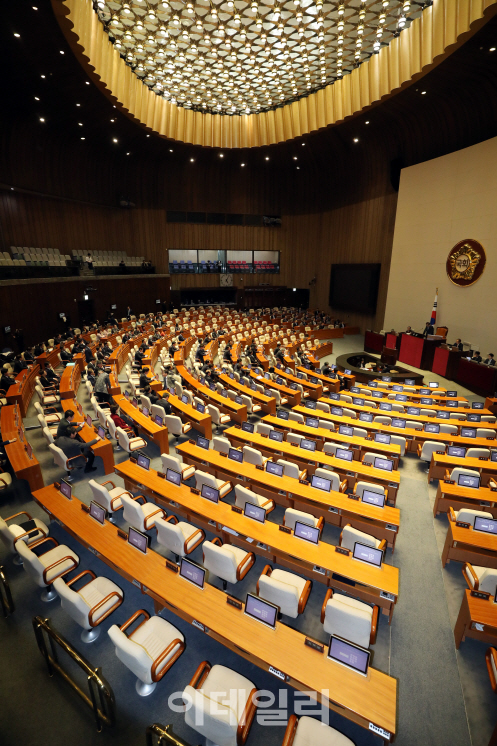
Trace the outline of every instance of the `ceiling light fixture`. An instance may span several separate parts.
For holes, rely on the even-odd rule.
[[[34,97],[36,101],[40,101],[40,98],[36,96]]]
[[[359,142],[359,139],[358,138],[354,138],[353,142],[354,140],[354,144],[355,143]]]
[[[116,143],[118,142],[118,139],[117,138],[113,138],[113,142]]]
[[[20,38],[20,34],[18,33],[14,33],[14,35],[16,38]]]
[[[39,121],[43,123],[44,121],[45,123],[45,119],[41,117],[40,116]]]

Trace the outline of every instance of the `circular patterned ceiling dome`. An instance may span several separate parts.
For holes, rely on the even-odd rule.
[[[335,82],[385,46],[431,3],[406,0],[345,0],[341,2],[322,0],[223,0],[219,2],[203,0],[181,2],[177,0],[93,0],[93,5],[110,39],[125,61],[149,88],[174,104],[198,111],[231,115],[263,112],[294,101]]]

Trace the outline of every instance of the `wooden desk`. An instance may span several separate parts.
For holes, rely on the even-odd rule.
[[[102,458],[105,474],[111,474],[114,470],[114,463],[113,448],[111,442],[105,438],[90,447],[94,455]],[[72,399],[61,399],[61,403],[64,413],[69,409],[75,412],[73,422],[79,424],[86,421],[86,416],[79,413],[77,401]],[[96,437],[96,432],[94,428],[85,424],[79,434],[86,444],[91,441]]]
[[[342,492],[331,491],[327,493],[310,488],[316,500],[308,499],[308,493],[300,497],[294,491],[293,496],[294,507],[313,514],[317,517],[322,516],[326,522],[342,527],[349,523],[360,530],[373,534],[377,539],[386,539],[388,544],[393,550],[400,525],[400,511],[396,508],[388,506],[381,508],[350,499]],[[299,469],[307,469],[307,480],[309,481],[316,468],[322,464],[331,466],[334,459],[321,451],[307,452],[286,442],[278,443],[257,433],[251,434],[232,427],[224,431],[224,436],[228,438],[234,447],[241,447],[248,445],[261,451],[265,457],[276,460],[280,457],[298,465]],[[279,504],[291,507],[286,500],[278,500]],[[336,508],[337,512],[330,512],[330,506]]]
[[[61,364],[59,358],[59,347],[57,346],[48,351],[47,351],[36,357],[36,363],[41,367],[48,363],[54,370]]]
[[[64,370],[61,377],[59,391],[61,400],[66,399],[75,399],[80,386],[81,376],[81,372],[79,366],[75,364],[76,365],[68,365]]]
[[[20,404],[3,406],[0,411],[0,429],[3,440],[16,438],[16,442],[5,446],[5,452],[17,479],[21,479],[26,480],[29,484],[31,491],[38,489],[44,486],[44,482],[40,465],[33,453],[30,459],[26,446],[28,442],[25,433],[20,412]]]
[[[475,531],[472,527],[468,528],[464,528],[456,525],[456,522],[452,521],[449,513],[448,528],[442,556],[442,565],[443,567],[452,560],[497,569],[497,536],[492,534],[479,531]]]
[[[149,417],[144,414],[122,395],[114,396],[115,403],[119,406],[121,411],[131,419],[136,425],[141,433],[154,440],[159,447],[161,453],[169,454],[169,449],[168,430],[166,426],[159,426]]]
[[[15,377],[16,383],[10,386],[6,393],[7,402],[12,405],[17,403],[20,409],[21,417],[25,419],[28,409],[36,384],[36,378],[39,374],[40,367],[36,364],[32,368],[21,371]]]
[[[262,411],[274,415],[276,412],[276,401],[274,397],[269,397],[242,384],[229,376],[225,374],[220,374],[219,379],[225,386],[238,393],[249,396],[255,403],[261,406]]]
[[[312,428],[290,419],[284,420],[278,417],[266,416],[262,421],[284,432],[288,431],[296,433],[312,440],[315,440],[317,444],[317,450],[321,451],[326,440],[338,443],[343,443],[351,447],[355,461],[362,461],[366,452],[373,452],[379,455],[390,458],[394,461],[394,469],[398,469],[398,465],[400,457],[400,446],[396,444],[383,444],[361,437],[344,435],[336,431],[329,430],[325,428]]]
[[[302,385],[304,391],[308,393],[310,398],[314,400],[319,400],[323,394],[323,384],[321,383],[316,384],[304,379],[300,379],[296,376],[286,373],[283,369],[276,368],[275,373],[282,378],[287,381],[298,385]]]
[[[457,650],[466,637],[478,640],[495,646],[497,642],[497,604],[494,603],[493,598],[487,600],[481,599],[471,596],[470,590],[466,589],[464,593],[460,610],[454,630],[454,637]]]
[[[324,391],[325,388],[332,392],[338,393],[340,388],[340,384],[338,379],[332,379],[324,375],[308,369],[302,366],[297,366],[296,369],[299,372],[304,373],[311,377],[315,378],[322,382],[324,393],[328,393]]]
[[[397,402],[406,406],[413,405],[422,408],[435,408],[438,410],[445,411],[452,413],[468,414],[469,402],[462,397],[453,398],[439,397],[432,395],[419,394],[412,392],[394,392],[379,388],[375,389],[359,383],[355,385],[362,391],[355,396],[365,396],[365,392],[369,392],[370,396],[366,398],[376,402],[385,401],[393,402],[397,400],[388,397],[394,394],[401,394],[407,397],[408,402]],[[432,400],[432,404],[421,404],[419,400],[428,398]],[[374,391],[382,393],[382,398],[376,397],[372,399],[371,394]],[[446,407],[447,402],[454,402],[462,406],[452,407]],[[491,412],[483,410],[476,410],[481,414],[486,414],[490,416]]]
[[[372,505],[359,504],[339,492],[323,492],[286,476],[278,477],[247,462],[239,463],[211,449],[204,449],[188,441],[175,447],[182,455],[185,463],[192,464],[202,471],[206,471],[235,485],[240,484],[287,508],[295,508],[312,514],[318,517],[323,516],[327,522],[339,526],[345,525],[341,520],[341,511],[345,510],[349,516],[355,516],[355,520],[359,521],[359,515],[364,518],[374,535],[378,532],[378,538],[387,539],[388,543],[393,547],[399,526],[400,518],[396,508],[392,513],[388,512],[391,508],[378,508]],[[352,486],[347,486],[351,492],[356,482],[351,478]]]
[[[480,487],[479,489],[464,487],[454,484],[448,484],[444,480],[440,480],[438,486],[434,507],[434,517],[442,512],[448,513],[450,506],[456,511],[462,508],[467,508],[489,512],[497,519],[497,492],[492,491],[487,487]]]
[[[363,677],[327,659],[325,655],[304,646],[304,635],[279,621],[275,630],[270,630],[226,603],[226,593],[208,584],[201,591],[166,569],[164,557],[151,550],[143,554],[117,536],[116,526],[106,521],[104,526],[97,525],[82,509],[79,499],[67,500],[52,485],[36,492],[32,497],[51,516],[59,520],[68,532],[84,546],[92,549],[101,560],[118,571],[123,577],[139,586],[143,592],[153,598],[156,612],[166,608],[190,623],[194,620],[203,625],[206,635],[224,645],[266,672],[271,665],[288,676],[287,684],[299,690],[316,692],[317,701],[321,701],[323,687],[329,689],[328,707],[367,729],[371,722],[387,731],[389,740],[394,738],[396,730],[396,711],[397,683],[395,679],[370,667],[367,677]]]
[[[481,475],[480,484],[486,487],[491,479],[497,479],[497,462],[492,462],[490,459],[486,460],[482,460],[475,458],[449,456],[444,453],[433,452],[428,475],[428,481],[430,482],[434,479],[442,480],[445,476],[446,470],[452,471],[453,468],[459,467],[478,471]]]
[[[212,439],[212,418],[208,413],[202,414],[192,407],[191,405],[183,403],[179,397],[168,393],[168,397],[167,399],[172,408],[180,415],[183,421],[190,422],[193,428],[203,433],[204,437],[210,440]],[[159,395],[164,395],[165,391],[159,393]]]
[[[329,586],[344,589],[353,596],[381,606],[383,613],[391,619],[399,588],[399,570],[391,565],[383,564],[381,569],[372,567],[336,552],[334,545],[320,541],[318,547],[279,530],[278,525],[268,520],[263,525],[233,511],[230,505],[221,500],[217,505],[192,493],[190,487],[183,484],[178,487],[157,476],[157,472],[153,470],[146,471],[129,461],[116,465],[116,473],[124,479],[126,487],[136,491],[139,484],[144,486],[147,496],[164,506],[187,517],[189,521],[221,536],[225,541],[265,557],[270,562],[276,562]],[[353,585],[343,584],[335,575],[347,578]],[[392,600],[379,595],[382,591],[391,594]]]
[[[199,397],[204,401],[212,404],[219,408],[220,412],[228,415],[232,421],[240,423],[247,421],[247,410],[246,405],[241,405],[233,401],[227,397],[223,397],[215,391],[197,381],[182,364],[176,364],[178,372],[187,387],[194,390]]]
[[[256,383],[263,386],[264,389],[273,389],[278,391],[282,397],[286,397],[289,401],[287,406],[292,407],[299,405],[301,401],[301,394],[300,390],[293,390],[281,384],[278,384],[273,380],[264,379],[264,375],[258,374],[251,370],[250,373],[250,378]]]

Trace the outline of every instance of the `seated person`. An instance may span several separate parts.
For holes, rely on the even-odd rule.
[[[411,326],[407,326],[407,328],[405,332],[405,334],[409,334],[410,335],[412,334],[412,330]]]
[[[60,347],[60,356],[61,360],[65,367],[66,366],[68,362],[72,361],[73,357],[71,353],[67,350],[61,344]]]
[[[474,351],[471,359],[473,362],[480,363],[482,362],[482,358],[479,351]]]
[[[142,389],[149,387],[150,381],[150,377],[149,379],[148,374],[150,369],[147,367],[142,367],[139,382],[139,388]]]
[[[452,346],[452,348],[462,352],[463,348],[463,345],[460,338],[458,338]]]
[[[27,351],[24,352],[24,360],[29,364],[33,363],[34,361],[33,348],[29,347]]]
[[[52,367],[51,367],[49,363],[46,363],[45,366],[43,373],[46,378],[50,381],[52,385],[56,385],[60,382],[60,377],[55,373]]]
[[[15,355],[14,367],[13,365],[14,370],[14,374],[18,374],[19,373],[23,370],[27,369],[27,364],[22,358],[20,354]]]
[[[494,354],[489,352],[487,358],[483,361],[485,365],[495,366],[495,361]]]
[[[64,455],[68,458],[72,458],[77,456],[81,456],[80,460],[71,462],[71,467],[81,467],[84,465],[84,473],[96,471],[96,467],[93,466],[95,456],[90,447],[100,441],[99,436],[87,443],[77,440],[77,429],[71,426],[67,430],[67,434],[56,438],[55,445],[63,451]],[[84,462],[83,455],[84,455],[88,461]]]
[[[45,352],[45,347],[44,343],[40,343],[36,345],[34,349],[34,353],[35,357],[37,357],[41,355]]]
[[[126,432],[134,432],[135,436],[138,437],[138,428],[135,426],[130,427],[118,414],[119,408],[117,404],[110,404],[110,416],[116,426],[122,429]]]
[[[67,436],[70,428],[72,428],[76,433],[80,432],[84,428],[84,424],[77,425],[73,424],[75,413],[73,410],[68,409],[65,413],[64,417],[60,420],[58,424],[56,438],[63,436]],[[80,436],[77,436],[78,440],[82,440]]]
[[[9,371],[7,367],[3,367],[1,372],[2,374],[0,380],[0,389],[6,392],[10,386],[16,384],[15,378],[9,375]]]
[[[154,399],[153,403],[163,408],[166,415],[170,415],[174,413],[171,406],[166,398],[159,397],[154,394]],[[166,396],[170,396],[167,392],[163,392]]]
[[[429,321],[425,323],[425,327],[423,331],[423,337],[426,338],[429,334],[430,336],[434,334],[434,328]]]

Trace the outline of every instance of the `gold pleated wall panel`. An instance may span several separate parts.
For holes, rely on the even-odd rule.
[[[394,92],[424,71],[456,44],[461,36],[470,32],[472,25],[497,9],[497,0],[438,0],[385,48],[341,80],[298,101],[272,111],[240,116],[221,116],[192,111],[172,104],[149,90],[124,62],[109,40],[89,0],[62,0],[68,14],[66,22],[61,19],[62,26],[72,29],[91,68],[118,102],[145,126],[165,137],[189,143],[213,147],[234,148],[257,147],[289,140],[342,121]],[[61,0],[51,0],[60,19]]]

